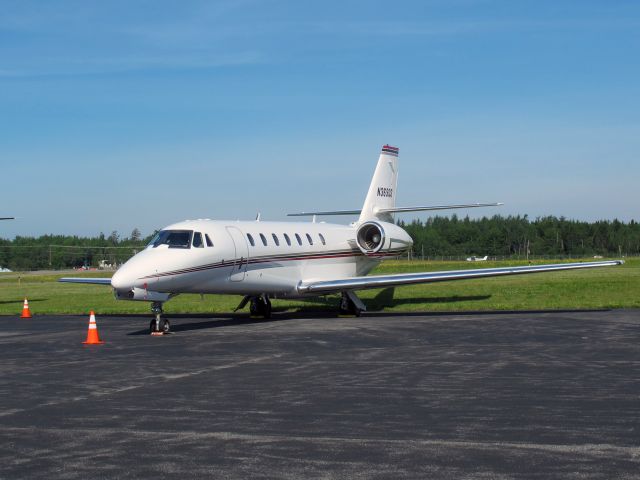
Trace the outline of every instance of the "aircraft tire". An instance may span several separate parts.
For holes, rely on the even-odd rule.
[[[169,333],[170,333],[170,323],[168,319],[162,318],[160,324],[160,331],[161,331],[166,334]]]
[[[270,300],[266,297],[263,301],[263,310],[262,314],[265,319],[267,319],[271,318],[272,307],[271,304]]]
[[[362,311],[345,295],[341,299],[339,307],[339,315],[352,316],[360,317]]]
[[[250,308],[249,308],[251,317],[252,316],[258,316],[261,314],[260,311],[259,299],[257,297],[253,297],[250,301]]]
[[[257,297],[252,297],[250,305],[250,316],[260,316],[267,319],[271,317],[271,301],[266,297],[261,296]]]

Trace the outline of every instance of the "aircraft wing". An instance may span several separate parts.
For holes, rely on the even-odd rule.
[[[111,278],[86,277],[65,277],[58,279],[59,282],[68,283],[96,284],[103,285],[111,285]]]
[[[359,277],[354,277],[332,280],[310,281],[302,281],[298,287],[299,293],[312,293],[323,294],[341,291],[369,289],[415,284],[489,277],[547,272],[553,271],[579,269],[619,265],[624,264],[622,260],[572,263],[537,265],[527,266],[475,269],[447,271],[384,275],[378,275]]]

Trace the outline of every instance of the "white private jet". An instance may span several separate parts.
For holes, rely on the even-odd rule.
[[[313,216],[313,222],[228,221],[220,220],[189,220],[170,225],[161,230],[143,251],[139,252],[116,271],[112,278],[61,278],[60,282],[103,284],[112,286],[115,299],[149,301],[155,317],[150,324],[151,333],[166,333],[170,330],[169,322],[162,314],[162,304],[179,293],[236,294],[244,296],[236,311],[250,304],[250,314],[266,317],[271,315],[271,298],[299,298],[341,293],[340,312],[358,315],[367,308],[354,291],[422,283],[617,265],[623,261],[608,261],[385,275],[365,276],[384,259],[406,253],[413,243],[411,237],[392,220],[395,213],[495,206],[501,203],[404,207],[395,207],[398,166],[398,148],[385,145],[382,149],[362,210],[328,211],[290,214],[290,216]],[[315,222],[317,215],[359,215],[359,220],[348,225]]]

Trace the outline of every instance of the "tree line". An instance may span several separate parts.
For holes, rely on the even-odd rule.
[[[483,255],[507,257],[544,256],[558,257],[567,256],[615,256],[640,254],[640,224],[633,220],[627,223],[616,220],[586,222],[551,216],[531,220],[526,216],[495,216],[476,219],[452,217],[432,217],[425,221],[415,220],[409,223],[397,222],[414,238],[413,257],[426,257]],[[0,267],[16,270],[30,270],[117,266],[142,249],[157,232],[144,237],[138,229],[134,229],[129,236],[122,237],[115,231],[108,236],[102,233],[96,237],[84,237],[61,235],[45,235],[38,237],[17,236],[12,240],[0,239]]]
[[[121,237],[118,232],[114,231],[108,236],[102,233],[95,237],[84,237],[65,235],[45,235],[38,237],[17,236],[12,240],[0,239],[0,267],[21,271],[31,270],[103,267],[114,267],[121,264],[143,248],[151,239],[156,232],[144,238],[137,227],[128,237]]]
[[[484,255],[509,257],[528,256],[552,256],[635,255],[640,254],[640,224],[633,220],[627,223],[617,220],[604,220],[592,222],[570,220],[563,217],[547,216],[531,220],[526,216],[502,216],[484,217],[477,219],[452,217],[432,217],[424,222],[415,220],[410,223],[398,222],[413,237],[414,243],[413,252],[415,256],[435,257],[440,256]]]

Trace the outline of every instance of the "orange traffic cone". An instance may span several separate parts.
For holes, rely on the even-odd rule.
[[[32,315],[30,311],[27,298],[25,296],[22,313],[20,317],[21,318],[32,318]]]
[[[95,317],[94,311],[91,311],[90,314],[89,324],[88,329],[86,342],[85,340],[82,344],[103,344],[104,342],[100,340],[98,333]]]

